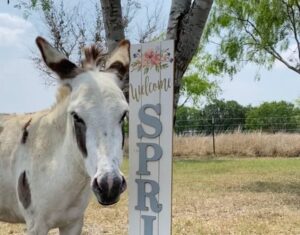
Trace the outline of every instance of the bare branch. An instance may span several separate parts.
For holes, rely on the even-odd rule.
[[[57,83],[57,78],[55,74],[49,69],[48,68],[43,61],[40,56],[36,55],[32,52],[33,56],[30,57],[30,58],[33,62],[36,67],[41,74],[42,78],[43,76],[44,78],[45,74],[47,79],[44,79],[44,82],[46,86],[51,86]]]
[[[62,1],[58,10],[54,4],[51,0],[51,8],[48,10],[44,10],[44,18],[52,39],[55,48],[56,48],[65,54],[68,59],[73,51],[78,40],[78,35],[75,29],[75,15],[78,16],[78,9],[76,8],[72,9],[73,14],[67,14]]]
[[[147,42],[145,41],[150,41],[155,33],[159,32],[159,29],[158,29],[161,13],[162,5],[156,5],[156,6],[152,13],[150,15],[148,7],[145,7],[146,11],[146,26],[147,27],[143,28],[138,24],[137,25],[139,37],[139,42],[142,43]]]
[[[51,42],[53,46],[77,63],[79,65],[82,60],[82,50],[88,43],[95,43],[97,47],[102,48],[104,44],[104,28],[101,11],[99,4],[96,4],[95,9],[95,17],[90,17],[94,20],[88,23],[84,13],[80,12],[78,7],[68,10],[65,9],[62,0],[57,7],[52,0],[49,1],[50,7],[48,8],[42,9],[42,16],[47,30],[50,36]],[[48,84],[52,84],[55,77],[44,65],[44,64],[38,55],[33,55],[31,59],[33,60],[38,70],[41,71],[45,78],[45,82]]]
[[[130,23],[131,23],[138,11],[139,10],[141,9],[141,4],[139,1],[131,0],[127,0],[125,5],[122,8],[123,20],[123,24],[125,32],[126,35],[128,32],[128,28]]]

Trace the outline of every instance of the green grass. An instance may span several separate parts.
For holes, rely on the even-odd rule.
[[[247,159],[221,158],[217,159],[195,160],[174,160],[173,201],[173,235],[225,234],[300,234],[300,159],[292,158],[252,158]],[[84,234],[114,234],[123,235],[127,234],[127,206],[128,200],[125,194],[117,205],[107,208],[101,208],[93,199],[86,213]],[[0,234],[22,234],[23,226],[13,226],[0,223]],[[128,161],[126,160],[123,167],[124,172],[128,173]]]

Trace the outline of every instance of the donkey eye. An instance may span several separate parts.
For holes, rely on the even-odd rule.
[[[120,120],[120,123],[122,123],[127,115],[127,111],[125,111],[122,116]]]
[[[80,117],[79,116],[76,112],[72,111],[74,112],[71,112],[71,114],[75,122],[80,123],[85,125],[85,124],[82,118]]]
[[[74,120],[74,129],[77,143],[80,150],[83,154],[85,156],[87,156],[86,139],[86,128],[87,130],[84,120],[75,112],[71,112],[71,114]]]

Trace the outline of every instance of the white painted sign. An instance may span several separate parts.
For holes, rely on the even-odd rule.
[[[131,46],[130,80],[129,89],[130,102],[129,127],[129,183],[128,187],[129,195],[129,235],[171,235],[172,168],[172,146],[173,124],[173,98],[174,56],[174,41],[164,41],[135,45]]]

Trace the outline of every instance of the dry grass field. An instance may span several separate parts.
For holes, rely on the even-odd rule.
[[[187,160],[176,159],[174,163],[173,208],[173,235],[228,234],[300,234],[300,159],[292,158],[219,158],[217,159]],[[127,198],[125,194],[119,204],[112,207],[102,208],[92,199],[86,214],[85,220],[84,235],[127,235]],[[16,225],[0,224],[0,235],[15,234],[24,234],[24,226]],[[129,162],[125,161],[124,167],[126,173]],[[50,233],[57,234],[57,230]]]
[[[215,141],[216,143],[216,154],[220,156],[244,156],[255,157],[267,156],[278,157],[276,156],[285,157],[293,157],[300,156],[300,134],[282,133],[270,134],[257,132],[251,133],[247,133],[235,132],[237,133],[223,134],[216,135]],[[193,156],[208,156],[213,155],[213,145],[212,136],[174,136],[174,155],[186,157]]]

